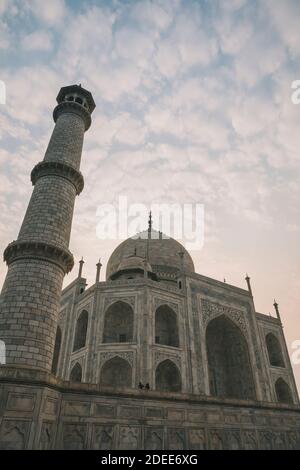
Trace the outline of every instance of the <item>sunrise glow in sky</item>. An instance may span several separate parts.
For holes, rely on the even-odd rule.
[[[16,237],[31,194],[30,171],[42,159],[53,128],[52,112],[60,86],[79,83],[92,92],[97,105],[91,129],[86,133],[81,170],[85,178],[85,189],[76,202],[70,249],[78,262],[82,255],[85,261],[84,273],[90,286],[95,280],[95,266],[100,256],[104,266],[100,277],[105,280],[105,265],[111,252],[121,240],[98,240],[96,233],[98,207],[103,204],[117,204],[120,196],[127,196],[129,204],[143,203],[148,209],[152,203],[203,204],[205,209],[205,241],[202,249],[191,251],[197,272],[242,287],[246,286],[244,279],[247,271],[251,278],[257,312],[274,314],[273,299],[278,300],[290,353],[293,341],[300,339],[300,252],[299,248],[300,226],[300,106],[291,102],[291,83],[300,78],[300,2],[296,0],[200,0],[84,1],[0,0],[0,78],[6,85],[6,104],[0,104],[0,246],[2,251]],[[65,281],[66,286],[77,274],[77,265]],[[300,388],[300,364],[293,364]],[[2,262],[0,273],[1,285],[6,273],[6,266]]]

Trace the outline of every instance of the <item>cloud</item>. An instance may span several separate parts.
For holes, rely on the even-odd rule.
[[[44,123],[49,123],[49,117],[52,111],[56,96],[61,84],[61,79],[49,66],[35,66],[19,68],[17,73],[10,71],[4,77],[7,83],[7,105],[6,109],[7,113],[12,119],[20,121],[29,125],[40,125]]]
[[[30,0],[28,6],[39,21],[51,26],[54,26],[61,22],[64,19],[67,12],[66,6],[64,0],[52,0],[48,2],[41,0]]]
[[[47,51],[51,50],[53,46],[52,41],[52,37],[50,33],[46,31],[36,31],[32,33],[25,36],[22,40],[22,45],[23,49],[32,51],[37,50],[43,51]]]
[[[134,4],[130,10],[130,16],[136,23],[140,25],[142,24],[144,29],[153,30],[153,28],[161,33],[161,32],[166,30],[170,25],[177,10],[179,5],[179,1],[166,2],[168,1],[161,2],[161,4],[152,2],[149,0],[144,1],[140,1]]]
[[[0,20],[0,50],[3,49],[8,49],[10,44],[10,37],[9,30],[6,24],[4,23]]]
[[[282,40],[288,49],[291,57],[296,58],[300,55],[299,33],[299,28],[300,6],[299,1],[295,0],[286,0],[283,2],[279,0],[267,0],[265,3],[270,20],[274,25],[280,35]]]
[[[115,51],[117,55],[121,58],[137,62],[139,65],[139,62],[142,66],[153,53],[155,44],[153,35],[149,33],[149,35],[131,28],[123,27],[115,33]]]
[[[117,202],[119,195],[127,195],[129,202],[150,204],[154,202],[196,202],[205,204],[207,238],[201,253],[193,253],[198,271],[222,279],[224,271],[232,282],[241,282],[241,272],[250,267],[255,275],[257,303],[260,311],[268,311],[271,289],[279,290],[290,317],[296,319],[299,279],[299,186],[300,108],[291,103],[291,82],[297,78],[299,51],[299,2],[295,0],[255,2],[243,0],[200,2],[173,0],[141,0],[133,2],[67,2],[55,0],[50,2],[13,0],[1,3],[1,78],[7,84],[7,103],[1,110],[0,125],[1,153],[0,234],[3,247],[16,236],[31,193],[29,178],[31,168],[42,159],[53,128],[52,113],[59,88],[70,83],[81,83],[92,92],[97,105],[91,128],[85,136],[81,168],[85,178],[85,190],[76,203],[71,248],[76,256],[85,255],[87,276],[94,278],[94,265],[100,255],[107,260],[117,241],[100,242],[96,237],[96,209],[99,204]],[[293,300],[289,296],[291,279],[293,279]]]
[[[6,0],[0,0],[0,13],[1,15],[5,13],[5,12],[8,7],[8,1]]]

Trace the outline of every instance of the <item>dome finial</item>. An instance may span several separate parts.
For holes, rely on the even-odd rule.
[[[152,230],[152,214],[151,209],[149,213],[148,227],[148,231],[151,232]]]
[[[148,262],[149,258],[149,247],[152,231],[152,214],[151,209],[149,213],[148,226],[148,235],[147,239],[146,254],[146,259]]]

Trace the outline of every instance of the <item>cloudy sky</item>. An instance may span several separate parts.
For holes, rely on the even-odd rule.
[[[0,236],[1,250],[16,237],[31,193],[30,171],[43,157],[53,127],[52,112],[59,87],[78,82],[92,92],[97,105],[92,126],[86,135],[81,169],[85,177],[85,190],[76,202],[71,244],[76,260],[83,256],[86,262],[84,271],[90,285],[94,280],[96,262],[100,256],[103,263],[102,280],[108,256],[120,240],[99,240],[96,235],[97,208],[103,204],[117,204],[119,196],[127,196],[129,204],[174,203],[205,204],[205,242],[202,249],[191,252],[199,273],[243,287],[246,271],[251,277],[257,311],[274,315],[272,304],[275,296],[279,302],[289,349],[294,341],[300,338],[300,261],[299,248],[300,226],[299,202],[300,198],[300,106],[291,103],[292,82],[300,78],[300,2],[291,0],[148,0],[142,1],[0,0],[0,80],[5,82],[7,91],[6,104],[0,104]],[[0,271],[0,282],[4,279],[6,268],[3,262]],[[293,366],[300,385],[300,365]],[[76,276],[77,267],[66,279],[66,284]]]

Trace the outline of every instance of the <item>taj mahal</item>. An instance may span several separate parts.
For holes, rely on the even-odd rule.
[[[73,268],[74,260],[69,248],[75,199],[85,188],[80,166],[84,135],[90,126],[95,103],[91,93],[79,85],[61,87],[53,114],[55,125],[44,159],[32,169],[31,178],[34,189],[17,238],[5,248],[4,257],[8,269],[0,298],[0,340],[5,343],[7,363],[0,365],[0,449],[53,449],[146,450],[300,449],[300,411],[298,394],[282,326],[279,305],[274,301],[275,317],[256,311],[253,298],[250,278],[246,276],[244,289],[198,274],[188,251],[177,241],[156,230],[151,215],[144,231],[124,241],[115,248],[108,261],[105,281],[100,281],[101,262],[96,263],[94,284],[87,285],[83,261],[79,262],[78,277],[62,290],[64,276]]]

